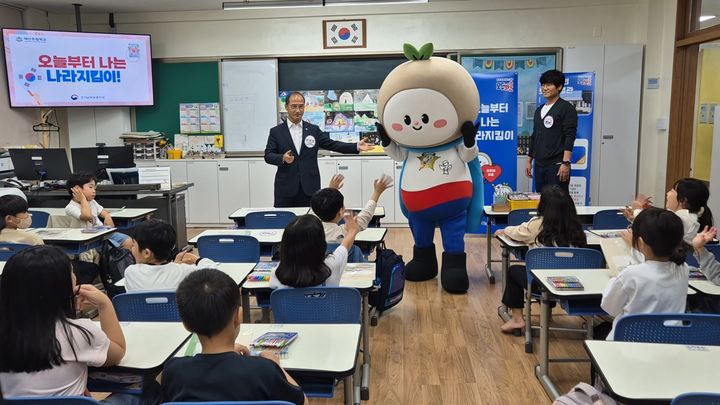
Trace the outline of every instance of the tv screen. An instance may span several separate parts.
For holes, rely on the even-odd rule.
[[[111,34],[14,29],[2,28],[8,86],[11,107],[83,107],[106,106],[134,106],[153,105],[153,95],[150,35]]]

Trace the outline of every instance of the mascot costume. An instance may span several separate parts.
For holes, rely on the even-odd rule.
[[[476,143],[477,127],[474,123],[479,113],[480,99],[476,86],[472,78],[461,65],[449,59],[432,57],[433,44],[425,44],[419,51],[409,44],[404,44],[404,53],[409,60],[391,71],[380,88],[378,99],[378,133],[386,152],[392,159],[404,162],[398,189],[403,213],[408,219],[414,241],[413,257],[406,267],[406,279],[410,281],[422,281],[434,278],[438,273],[438,263],[433,238],[436,225],[440,227],[443,245],[441,280],[442,288],[451,293],[466,293],[469,286],[464,245],[465,231],[479,228],[483,202],[482,178]]]

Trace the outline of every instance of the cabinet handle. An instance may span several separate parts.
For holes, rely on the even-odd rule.
[[[338,166],[338,170],[348,170],[348,166]]]
[[[227,167],[219,167],[219,171],[227,171],[230,169]]]

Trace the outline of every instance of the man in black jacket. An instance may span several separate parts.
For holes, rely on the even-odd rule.
[[[311,195],[320,189],[320,177],[317,159],[317,155],[320,148],[346,154],[356,154],[362,151],[370,150],[373,146],[361,139],[357,144],[340,142],[330,139],[327,133],[321,131],[318,126],[302,121],[305,107],[305,98],[300,92],[293,92],[286,99],[286,108],[288,115],[288,120],[271,129],[263,157],[267,163],[278,166],[274,184],[274,207],[309,207]]]
[[[535,189],[539,193],[546,184],[558,184],[567,192],[569,192],[570,171],[571,165],[570,160],[576,135],[578,118],[574,106],[559,96],[565,84],[565,76],[557,70],[549,70],[540,75],[541,93],[546,100],[545,104],[537,108],[534,117],[534,129],[531,137],[527,163],[525,168],[527,177],[533,177],[533,159],[535,163],[534,167]]]

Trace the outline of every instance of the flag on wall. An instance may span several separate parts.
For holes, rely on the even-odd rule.
[[[364,47],[365,47],[365,19],[349,20],[324,21],[324,44],[325,48]]]

